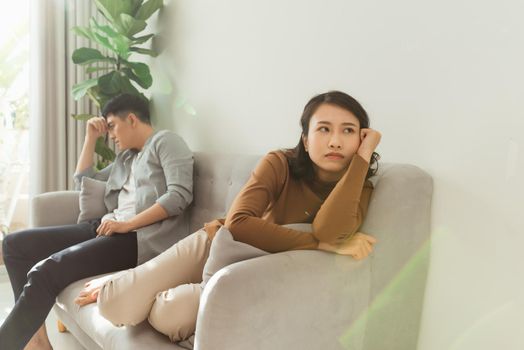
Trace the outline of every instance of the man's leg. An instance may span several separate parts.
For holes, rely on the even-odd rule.
[[[28,280],[12,311],[0,329],[0,349],[22,349],[45,320],[55,301],[56,296],[69,284],[79,279],[104,273],[116,271],[136,266],[137,252],[136,232],[125,234],[117,234],[113,236],[93,238],[87,241],[69,247],[41,261],[32,268],[28,275]]]
[[[24,286],[27,282],[27,275],[30,270],[35,264],[51,255],[74,245],[96,237],[96,229],[100,221],[94,220],[86,223],[79,224],[36,228],[21,231],[10,234],[5,237],[3,243],[3,248],[4,260],[11,284],[16,302],[22,291]]]
[[[26,346],[25,345],[24,350],[44,350],[53,349],[48,336],[47,334],[45,322],[33,336]]]
[[[22,291],[24,286],[27,282],[27,275],[30,269],[39,261],[53,254],[73,245],[87,240],[96,236],[96,229],[99,224],[99,220],[93,220],[88,222],[76,225],[69,225],[35,228],[13,233],[4,238],[3,245],[4,259],[16,302]],[[44,323],[33,336],[26,349],[51,349]]]

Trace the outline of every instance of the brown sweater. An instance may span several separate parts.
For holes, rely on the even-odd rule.
[[[235,199],[225,221],[225,225],[237,241],[241,241],[272,253],[300,249],[316,249],[319,241],[334,244],[342,242],[357,231],[365,217],[372,189],[371,181],[364,181],[370,164],[356,153],[344,176],[336,183],[307,182],[303,179],[297,180],[291,177],[286,157],[282,151],[274,151],[266,155],[257,166],[246,184]],[[292,223],[312,223],[313,233],[308,233],[298,231],[281,226]],[[224,219],[205,224],[205,230],[212,239],[220,226],[224,224]]]

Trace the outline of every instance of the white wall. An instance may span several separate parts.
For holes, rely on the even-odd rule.
[[[524,97],[524,2],[515,0],[485,1],[461,0],[422,1],[267,0],[263,1],[229,0],[177,0],[169,3],[163,14],[169,49],[155,61],[156,71],[155,100],[159,124],[179,132],[195,150],[261,154],[275,148],[294,146],[299,136],[298,120],[303,106],[312,95],[332,89],[344,90],[361,101],[370,114],[372,125],[384,134],[378,150],[385,162],[404,162],[417,165],[431,174],[435,181],[433,208],[431,264],[419,350],[462,349],[524,349],[524,298],[523,262],[524,230]],[[174,107],[173,96],[184,97],[196,112],[194,116]],[[162,92],[170,79],[175,86],[171,96]]]

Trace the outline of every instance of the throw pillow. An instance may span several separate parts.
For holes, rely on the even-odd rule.
[[[270,254],[270,253],[242,242],[235,241],[231,233],[226,227],[222,226],[216,233],[211,245],[208,259],[204,267],[201,286],[203,288],[214,274],[224,267],[240,261],[246,260]],[[305,232],[312,232],[311,224],[291,224],[284,227],[286,227]]]
[[[106,182],[97,180],[87,177],[83,177],[82,180],[81,189],[79,199],[80,214],[77,221],[78,223],[99,218],[106,214],[106,209],[104,201]]]

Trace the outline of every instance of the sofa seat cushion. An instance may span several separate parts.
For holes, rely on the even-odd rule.
[[[73,283],[61,292],[57,298],[55,309],[59,318],[73,333],[82,344],[85,347],[89,349],[135,349],[176,350],[193,348],[193,337],[186,341],[175,344],[170,341],[169,338],[154,330],[149,324],[147,320],[136,326],[132,327],[115,327],[107,320],[100,315],[98,311],[98,307],[96,303],[90,304],[80,308],[73,302],[75,298],[86,283],[95,277],[90,277]],[[105,275],[95,276],[101,277]]]

